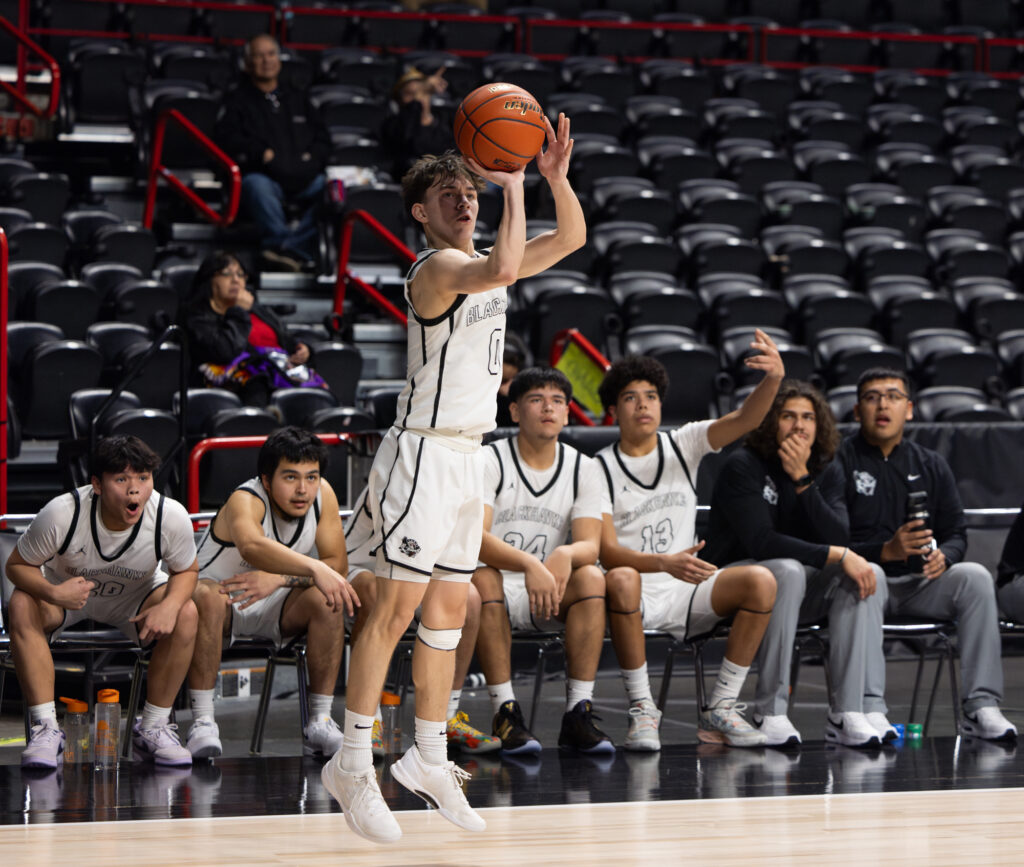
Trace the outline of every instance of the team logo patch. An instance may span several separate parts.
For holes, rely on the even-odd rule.
[[[777,505],[778,501],[778,490],[774,480],[767,476],[766,475],[762,495],[764,500],[772,506]]]
[[[854,470],[853,477],[857,494],[868,496],[873,496],[877,482],[875,478],[869,473],[865,471],[858,471]]]
[[[403,537],[399,551],[409,557],[415,557],[420,551],[420,545],[415,540],[408,537]]]

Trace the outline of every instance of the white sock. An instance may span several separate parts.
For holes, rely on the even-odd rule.
[[[326,695],[310,693],[308,702],[309,706],[309,717],[311,722],[319,720],[325,721],[331,719],[333,699],[334,695]]]
[[[709,707],[714,707],[724,700],[733,700],[737,699],[750,667],[740,666],[724,658],[719,671],[718,677],[709,699]]]
[[[57,718],[56,714],[55,701],[30,706],[29,709],[31,724],[35,725],[47,720],[52,721],[53,727],[57,727]]]
[[[190,704],[193,715],[193,722],[202,719],[212,722],[214,721],[214,689],[202,690],[189,689]]]
[[[140,729],[145,730],[150,730],[164,725],[169,721],[171,712],[171,707],[159,707],[147,701],[144,706],[140,725]]]
[[[446,721],[428,721],[415,716],[415,742],[421,757],[425,763],[432,765],[444,765],[447,761],[447,728]]]
[[[643,700],[653,700],[646,661],[641,667],[632,670],[620,669],[620,671],[630,704],[635,704]]]
[[[373,766],[372,741],[372,730],[374,718],[370,716],[362,715],[346,709],[344,719],[344,740],[342,749],[341,762],[343,770],[350,772],[358,772]]]
[[[567,681],[567,712],[572,711],[575,706],[580,702],[586,700],[591,700],[594,692],[594,681],[585,681],[569,678]]]
[[[462,689],[452,689],[450,695],[446,713],[446,719],[453,719],[458,711]]]
[[[496,715],[500,709],[501,705],[508,701],[515,701],[515,696],[512,687],[511,680],[497,684],[488,684],[488,691],[492,705],[492,713]]]

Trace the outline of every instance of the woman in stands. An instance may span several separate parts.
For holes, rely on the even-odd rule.
[[[237,390],[246,404],[265,406],[275,385],[275,370],[261,375],[254,364],[241,364],[238,359],[247,355],[246,361],[262,355],[259,349],[280,351],[279,359],[285,367],[306,365],[310,357],[310,349],[289,334],[273,311],[259,303],[247,284],[247,272],[237,257],[225,252],[215,252],[204,260],[196,273],[184,319],[191,358],[207,382]]]

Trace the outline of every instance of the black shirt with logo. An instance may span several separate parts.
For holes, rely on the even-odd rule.
[[[836,456],[819,481],[823,487],[840,486],[846,496],[838,499],[849,529],[850,546],[869,561],[879,563],[890,577],[910,574],[909,566],[903,561],[881,562],[881,549],[906,521],[908,494],[921,490],[927,494],[927,507],[930,514],[928,525],[949,565],[963,561],[967,549],[966,522],[960,497],[951,468],[941,455],[905,438],[893,450],[887,458],[858,432],[843,440]]]

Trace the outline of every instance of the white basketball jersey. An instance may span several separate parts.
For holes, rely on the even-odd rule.
[[[445,313],[433,319],[423,319],[414,311],[408,289],[420,266],[438,250],[429,249],[422,252],[407,274],[405,294],[409,309],[406,384],[399,397],[396,425],[402,428],[445,435],[476,437],[496,428],[496,401],[502,370],[507,286],[478,293],[460,294]]]
[[[570,536],[572,521],[581,518],[601,519],[602,494],[600,473],[592,460],[570,446],[559,442],[554,465],[546,470],[536,470],[525,464],[520,457],[516,437],[512,436],[489,444],[485,450],[484,501],[494,509],[490,532],[510,545],[533,555],[543,561],[555,548],[566,543]]]
[[[696,542],[695,522],[697,501],[695,488],[698,466],[704,455],[713,451],[707,440],[707,431],[712,421],[688,423],[670,433],[659,432],[656,449],[642,457],[630,457],[622,453],[617,442],[599,451],[596,457],[604,471],[606,483],[604,511],[613,516],[618,542],[625,547],[644,553],[672,554],[693,546]],[[658,573],[645,576],[645,581],[662,577],[669,581],[676,581],[670,576]]]
[[[262,523],[264,534],[302,555],[317,557],[315,540],[321,509],[321,491],[318,490],[313,506],[303,517],[295,519],[285,519],[276,514],[271,506],[269,496],[258,476],[241,484],[236,490],[245,491],[262,500],[265,512]],[[241,573],[251,571],[255,568],[244,560],[234,544],[216,537],[213,531],[215,520],[209,525],[200,542],[198,558],[199,562],[199,577],[222,581]]]
[[[130,592],[148,582],[158,571],[162,559],[172,573],[184,571],[192,565],[196,557],[192,525],[184,506],[155,492],[149,497],[140,520],[126,530],[110,531],[104,525],[100,517],[99,500],[90,484],[54,498],[42,509],[18,543],[19,552],[26,562],[41,566],[44,577],[52,583],[59,583],[78,575],[97,583],[91,595],[100,598],[112,598]]]

